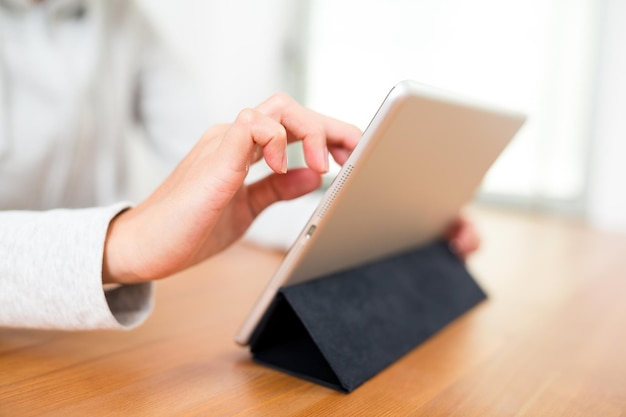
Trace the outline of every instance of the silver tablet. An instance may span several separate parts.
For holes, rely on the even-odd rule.
[[[523,115],[465,98],[411,81],[403,81],[394,87],[385,99],[351,155],[335,178],[255,305],[236,337],[238,344],[247,345],[254,330],[280,287],[303,282],[422,245],[440,237],[457,217],[463,206],[473,198],[486,172],[525,121]]]

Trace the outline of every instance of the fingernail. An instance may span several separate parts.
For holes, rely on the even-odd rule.
[[[283,156],[282,161],[281,171],[283,174],[287,172],[288,168],[288,160],[286,152]]]
[[[324,172],[328,172],[329,170],[329,152],[327,147],[324,147],[323,158],[323,166]]]

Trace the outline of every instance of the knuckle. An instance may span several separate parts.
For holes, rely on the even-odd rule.
[[[271,96],[270,101],[276,108],[282,108],[287,107],[294,104],[294,99],[290,96],[288,94],[284,93],[280,92],[282,93],[277,93]]]
[[[242,124],[248,126],[254,124],[258,117],[258,115],[256,111],[252,109],[248,108],[244,108],[246,109],[241,110],[238,115],[236,119],[236,123]]]

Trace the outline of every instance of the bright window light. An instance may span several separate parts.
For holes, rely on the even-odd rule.
[[[307,104],[317,110],[365,127],[390,88],[400,80],[411,79],[519,110],[529,115],[526,125],[488,174],[483,186],[484,194],[532,200],[576,201],[581,198],[585,185],[592,74],[595,67],[595,40],[599,4],[591,0],[560,1],[556,0],[443,0],[435,2],[407,0],[368,1],[346,0],[311,0],[307,87]]]

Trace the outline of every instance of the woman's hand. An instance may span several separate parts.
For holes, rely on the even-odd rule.
[[[274,202],[296,198],[317,189],[321,183],[321,175],[327,171],[329,152],[340,165],[345,162],[361,136],[360,130],[353,126],[319,114],[303,107],[286,95],[276,95],[255,108],[243,110],[232,124],[215,126],[207,131],[196,145],[164,182],[141,204],[120,214],[111,222],[106,239],[103,266],[103,283],[136,283],[162,278],[187,268],[219,252],[241,237],[261,211]],[[287,171],[286,145],[301,140],[307,167]],[[263,157],[274,173],[252,184],[243,184],[250,165]]]
[[[481,241],[474,225],[465,215],[460,215],[448,231],[446,237],[449,241],[450,246],[459,257],[463,260],[467,259],[467,257],[479,249]]]
[[[327,171],[329,153],[340,165],[345,162],[361,136],[360,130],[353,126],[319,114],[303,107],[286,95],[276,95],[255,108],[243,110],[232,124],[218,125],[208,130],[196,145],[164,182],[141,204],[118,215],[110,224],[105,245],[103,264],[103,282],[129,284],[158,279],[174,274],[202,261],[224,249],[242,236],[260,212],[277,201],[293,199],[317,189],[321,183],[321,175]],[[463,260],[479,247],[479,238],[471,222],[461,215],[448,234],[449,243]],[[307,167],[287,171],[286,145],[301,140]],[[250,166],[263,157],[274,173],[252,184],[243,184]]]

